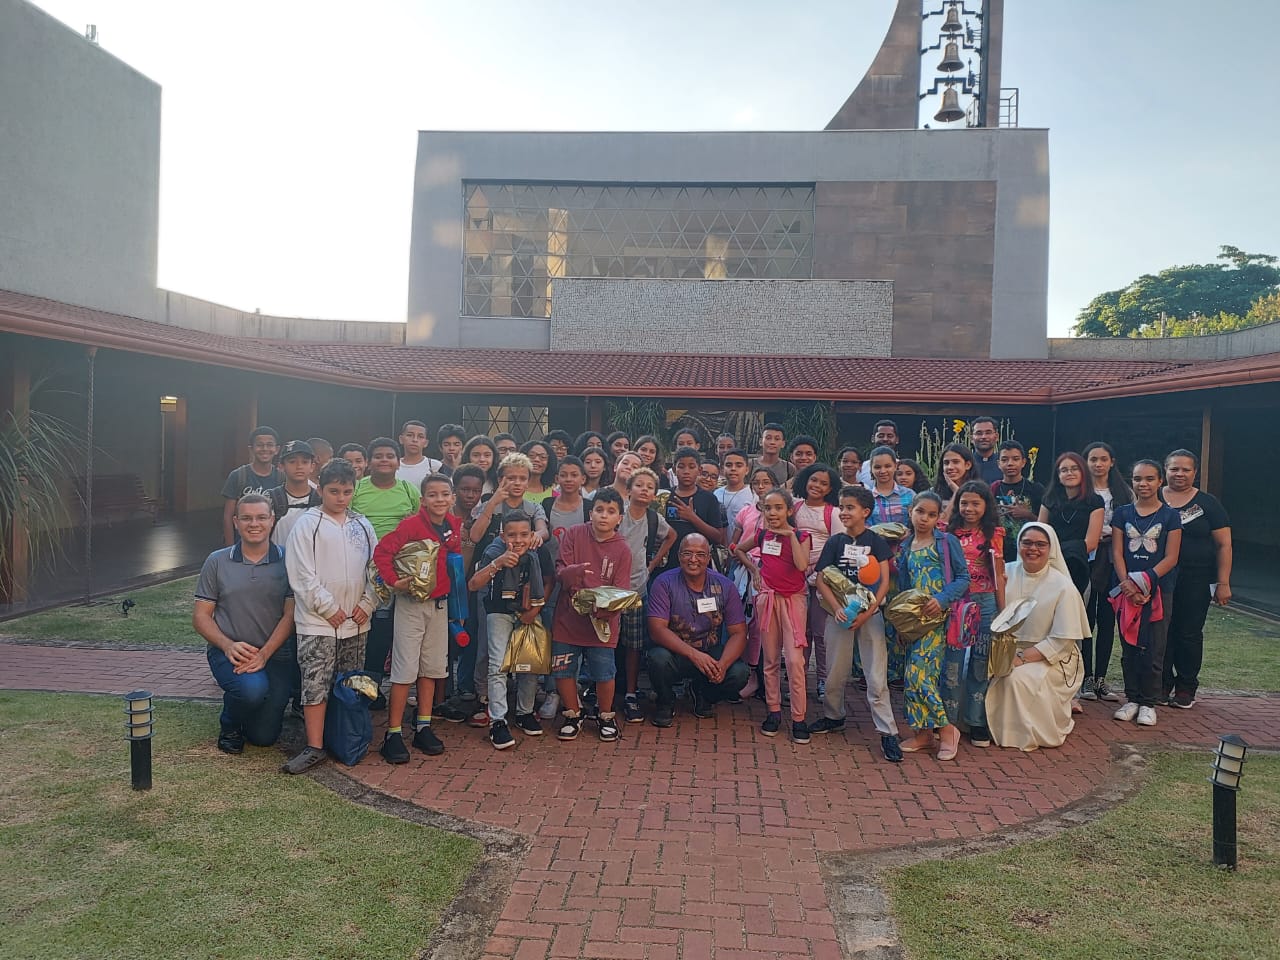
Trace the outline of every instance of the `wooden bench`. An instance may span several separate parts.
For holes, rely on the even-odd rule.
[[[93,476],[92,523],[110,525],[126,522],[139,516],[147,516],[154,523],[158,512],[158,500],[147,495],[140,477],[133,474],[103,474]],[[84,477],[78,477],[75,482],[77,495],[84,504],[87,491]]]

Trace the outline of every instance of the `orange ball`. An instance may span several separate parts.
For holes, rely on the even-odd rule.
[[[861,584],[870,587],[880,584],[881,572],[880,562],[874,556],[869,556],[865,565],[860,568],[858,572],[858,579]]]

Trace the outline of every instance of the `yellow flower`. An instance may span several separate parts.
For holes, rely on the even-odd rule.
[[[1038,454],[1039,450],[1038,446],[1034,446],[1029,449],[1028,453],[1029,457],[1034,457]]]
[[[953,420],[953,431],[955,435],[959,435],[964,430],[967,425],[965,421],[959,419]]]

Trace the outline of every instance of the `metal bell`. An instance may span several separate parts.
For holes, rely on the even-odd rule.
[[[944,34],[952,34],[961,32],[963,27],[957,5],[953,2],[947,9],[940,31]]]
[[[946,44],[943,57],[936,69],[941,72],[955,72],[964,69],[964,63],[960,57],[958,44],[952,40]]]
[[[958,92],[952,87],[948,86],[943,92],[941,109],[933,116],[937,122],[948,123],[963,119],[966,114],[964,109],[960,106]]]

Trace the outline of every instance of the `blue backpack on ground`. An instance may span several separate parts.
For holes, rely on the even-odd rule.
[[[355,689],[342,683],[349,677],[358,676],[372,677],[362,671],[350,671],[339,674],[336,678],[328,700],[324,729],[324,746],[337,761],[348,766],[355,766],[367,754],[373,734],[369,699]]]

